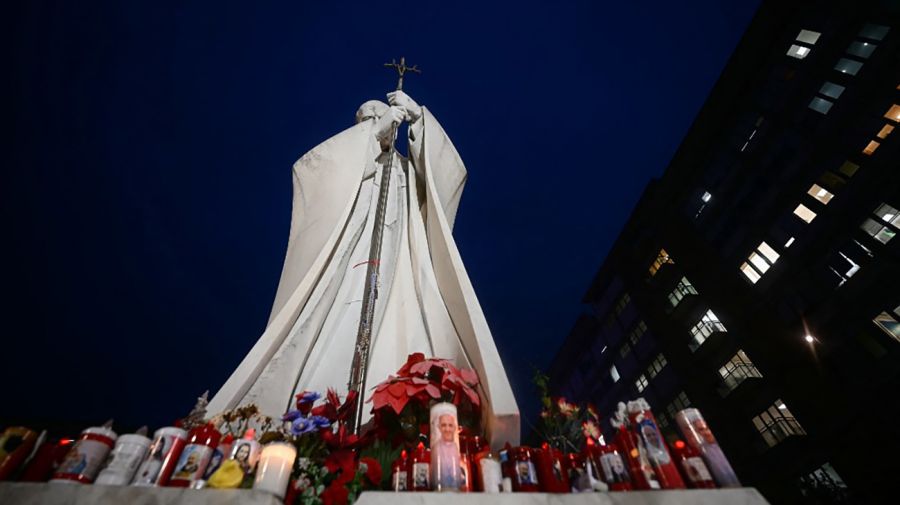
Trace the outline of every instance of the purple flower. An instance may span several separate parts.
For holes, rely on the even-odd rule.
[[[297,410],[291,410],[286,413],[282,418],[283,421],[288,422],[292,422],[302,416],[301,412]]]
[[[303,417],[299,417],[292,422],[291,429],[291,434],[299,436],[314,431],[316,428],[315,423],[309,418]]]

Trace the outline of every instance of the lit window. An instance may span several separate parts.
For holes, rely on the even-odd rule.
[[[828,113],[833,104],[831,101],[818,97],[814,97],[809,104],[808,107],[824,115]]]
[[[702,317],[690,330],[692,336],[692,340],[689,344],[690,349],[694,351],[698,348],[711,336],[716,332],[727,332],[726,328],[711,310],[708,310]]]
[[[798,59],[802,59],[806,57],[809,53],[810,49],[806,47],[798,45],[791,45],[787,53],[787,55]]]
[[[621,357],[624,358],[628,355],[631,349],[631,348],[628,342],[625,342],[621,347],[619,351]]]
[[[845,89],[845,87],[831,82],[825,82],[818,92],[821,94],[835,99],[839,98]]]
[[[612,365],[610,369],[610,375],[614,383],[617,382],[620,378],[620,376],[615,365]]]
[[[885,311],[881,313],[873,319],[873,323],[890,336],[900,342],[900,324],[895,316]],[[900,310],[900,307],[894,311]]]
[[[745,262],[741,265],[740,270],[751,282],[755,284],[761,278],[760,274],[755,271],[749,264]]]
[[[785,244],[784,245],[785,248],[788,248],[794,243],[795,239],[794,237],[789,237]]]
[[[635,383],[636,388],[638,393],[643,392],[649,384],[647,377],[642,373],[638,378]]]
[[[867,155],[870,155],[874,153],[876,149],[880,146],[879,142],[873,140],[869,142],[867,146],[864,148],[862,152]]]
[[[670,417],[674,418],[678,412],[691,406],[691,403],[684,391],[681,391],[672,401],[668,406],[667,404],[666,410]]]
[[[733,390],[745,380],[751,378],[761,378],[762,375],[749,358],[742,350],[738,350],[736,354],[718,370],[723,380],[723,396]]]
[[[817,200],[826,205],[827,205],[834,196],[832,193],[823,188],[817,184],[813,184],[809,190],[808,189],[808,194]]]
[[[805,431],[784,403],[779,399],[765,411],[753,418],[753,423],[768,447],[772,447],[791,436],[806,435]]]
[[[855,41],[848,47],[847,52],[852,55],[859,57],[863,59],[867,59],[872,53],[875,49],[877,45],[866,42]]]
[[[885,226],[881,223],[870,218],[865,220],[861,227],[868,234],[880,242],[886,244],[896,235],[896,231],[887,226]]]
[[[876,209],[875,214],[884,221],[891,224],[896,226],[900,226],[900,212],[895,208],[891,206],[886,204],[882,204]]]
[[[658,256],[650,267],[649,270],[651,276],[654,276],[661,267],[666,264],[674,264],[674,262],[669,255],[664,249],[660,249]]]
[[[802,29],[796,38],[797,41],[811,45],[815,44],[821,35],[821,33],[813,31]]]
[[[861,62],[856,61],[845,58],[841,58],[835,66],[834,69],[843,73],[852,75],[856,75],[859,71],[863,65]]]
[[[807,223],[809,223],[816,217],[816,213],[812,211],[801,203],[793,210],[794,214]]]
[[[781,257],[778,253],[765,242],[763,241],[757,249],[771,263],[773,264]]]
[[[883,39],[889,31],[889,27],[875,24],[866,24],[859,33],[859,36],[873,40],[877,40],[879,41]]]
[[[683,276],[672,292],[668,294],[668,299],[674,309],[684,297],[691,295],[697,295],[698,293],[691,283]]]
[[[654,360],[650,364],[647,369],[647,373],[651,379],[653,378],[666,366],[667,362],[665,358],[662,354],[658,354]]]
[[[781,256],[776,251],[764,241],[748,256],[748,262],[741,264],[741,270],[750,281],[755,284],[761,277]]]
[[[769,263],[766,262],[762,257],[762,256],[755,252],[753,252],[748,259],[752,265],[756,267],[760,274],[764,274],[770,267]]]
[[[890,106],[892,107],[885,113],[884,117],[896,122],[900,121],[900,105],[895,105]]]
[[[885,125],[879,132],[877,135],[878,138],[884,139],[891,133],[894,128],[893,126],[889,125]]]
[[[900,214],[897,209],[887,204],[882,204],[873,212],[877,219],[870,218],[865,220],[861,227],[865,232],[880,242],[886,244],[897,234],[900,227]]]
[[[848,177],[848,178],[853,177],[860,167],[856,164],[849,161],[845,161],[839,168],[839,172]]]

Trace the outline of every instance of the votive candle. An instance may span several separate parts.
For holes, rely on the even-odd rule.
[[[281,442],[275,442],[265,446],[262,450],[259,461],[253,488],[268,492],[280,498],[284,497],[290,478],[294,462],[296,458],[296,448],[292,445]]]

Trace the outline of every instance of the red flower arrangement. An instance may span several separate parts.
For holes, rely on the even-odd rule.
[[[478,383],[478,376],[473,370],[454,366],[449,360],[437,358],[426,359],[423,353],[415,353],[409,355],[406,363],[393,375],[383,382],[377,385],[371,398],[376,430],[380,437],[393,434],[396,438],[398,430],[411,443],[419,433],[420,425],[428,423],[428,410],[432,404],[444,401],[454,403],[459,411],[460,424],[474,429],[480,417],[480,398],[476,390]]]

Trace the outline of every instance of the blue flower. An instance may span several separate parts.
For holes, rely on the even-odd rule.
[[[332,424],[328,419],[322,416],[311,416],[310,420],[315,424],[316,428],[321,428],[328,427]]]
[[[291,422],[297,419],[302,416],[302,413],[297,410],[291,410],[286,413],[282,418],[283,421],[287,422]]]
[[[317,427],[313,419],[305,417],[300,417],[295,419],[292,423],[291,428],[291,434],[299,436],[314,431]]]
[[[310,391],[305,391],[296,395],[296,400],[298,404],[307,403],[312,403],[322,397],[318,392]]]

